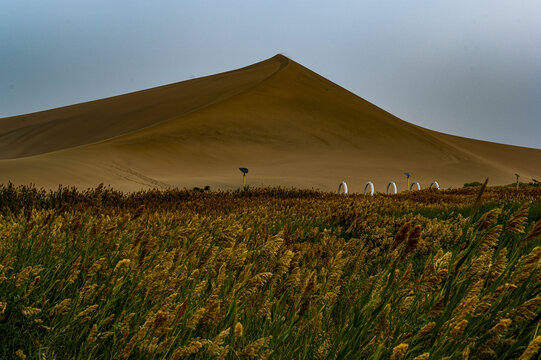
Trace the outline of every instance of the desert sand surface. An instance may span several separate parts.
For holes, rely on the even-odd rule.
[[[482,181],[488,176],[492,185],[513,183],[515,173],[519,173],[522,181],[541,180],[541,150],[476,140],[439,133],[405,122],[282,55],[277,55],[265,61],[237,70],[123,95],[30,114],[0,119],[0,183],[31,184],[53,190],[59,186],[94,187],[101,183],[126,191],[154,188],[188,188],[208,186],[215,190],[237,189],[242,185],[241,167],[249,168],[247,181],[250,186],[279,186],[336,191],[340,182],[346,180],[350,192],[362,192],[367,181],[373,181],[377,191],[384,192],[388,181],[396,181],[400,192],[406,189],[404,172],[408,171],[424,188],[436,179],[442,188],[461,187],[465,182]]]

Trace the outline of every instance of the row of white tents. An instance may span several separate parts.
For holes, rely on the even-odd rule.
[[[374,195],[375,190],[374,185],[372,181],[368,181],[365,185],[364,190],[364,195]],[[392,191],[391,194],[397,194],[397,187],[395,181],[390,181],[387,185],[386,194],[390,194],[390,190]],[[348,189],[346,181],[342,181],[339,185],[338,190],[339,195],[342,189],[344,194],[348,194]],[[410,184],[409,189],[411,191],[416,187],[419,191],[421,188],[419,182],[415,181]],[[434,188],[438,190],[440,187],[437,181],[433,181],[428,188]]]

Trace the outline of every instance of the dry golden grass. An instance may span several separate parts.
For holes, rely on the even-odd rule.
[[[501,188],[487,188],[475,207],[476,191],[419,192],[395,196],[343,196],[317,192],[271,189],[233,193],[155,192],[124,194],[101,188],[82,193],[66,188],[49,194],[25,188],[0,187],[0,357],[36,359],[92,358],[99,359],[197,358],[206,359],[361,359],[535,358],[539,346],[541,239],[538,229],[541,217],[541,189],[515,191]]]

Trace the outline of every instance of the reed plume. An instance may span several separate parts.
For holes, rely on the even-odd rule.
[[[541,335],[535,337],[529,344],[528,346],[518,359],[519,360],[527,360],[532,359],[534,355],[536,355],[541,345]]]
[[[506,227],[506,232],[510,234],[517,234],[524,233],[524,226],[527,219],[529,208],[529,202],[526,202],[511,216],[507,222]]]
[[[392,248],[392,249],[396,249],[397,248],[407,239],[411,228],[411,224],[412,223],[408,222],[403,225],[395,236],[394,241]]]
[[[239,339],[243,334],[243,327],[241,323],[239,322],[237,322],[235,326],[234,331],[235,339]]]
[[[528,242],[541,236],[541,219],[535,223],[531,230],[525,238],[524,241],[523,245],[524,245]]]
[[[406,354],[408,350],[409,346],[409,345],[405,343],[402,343],[393,348],[393,349],[391,357],[392,360],[397,359],[402,359]]]
[[[477,222],[477,226],[479,231],[483,231],[493,226],[497,223],[498,219],[501,214],[502,210],[501,206],[500,208],[495,208],[483,214]]]

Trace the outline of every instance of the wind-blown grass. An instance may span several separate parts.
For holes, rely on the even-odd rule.
[[[124,194],[100,187],[83,193],[70,188],[51,192],[8,186],[0,189],[0,358],[53,359],[189,359],[265,359],[392,359],[534,358],[540,343],[541,295],[541,248],[540,189],[488,188],[475,207],[476,188],[441,192],[425,191],[389,196],[347,196],[311,191],[266,189],[235,193],[177,191]]]

